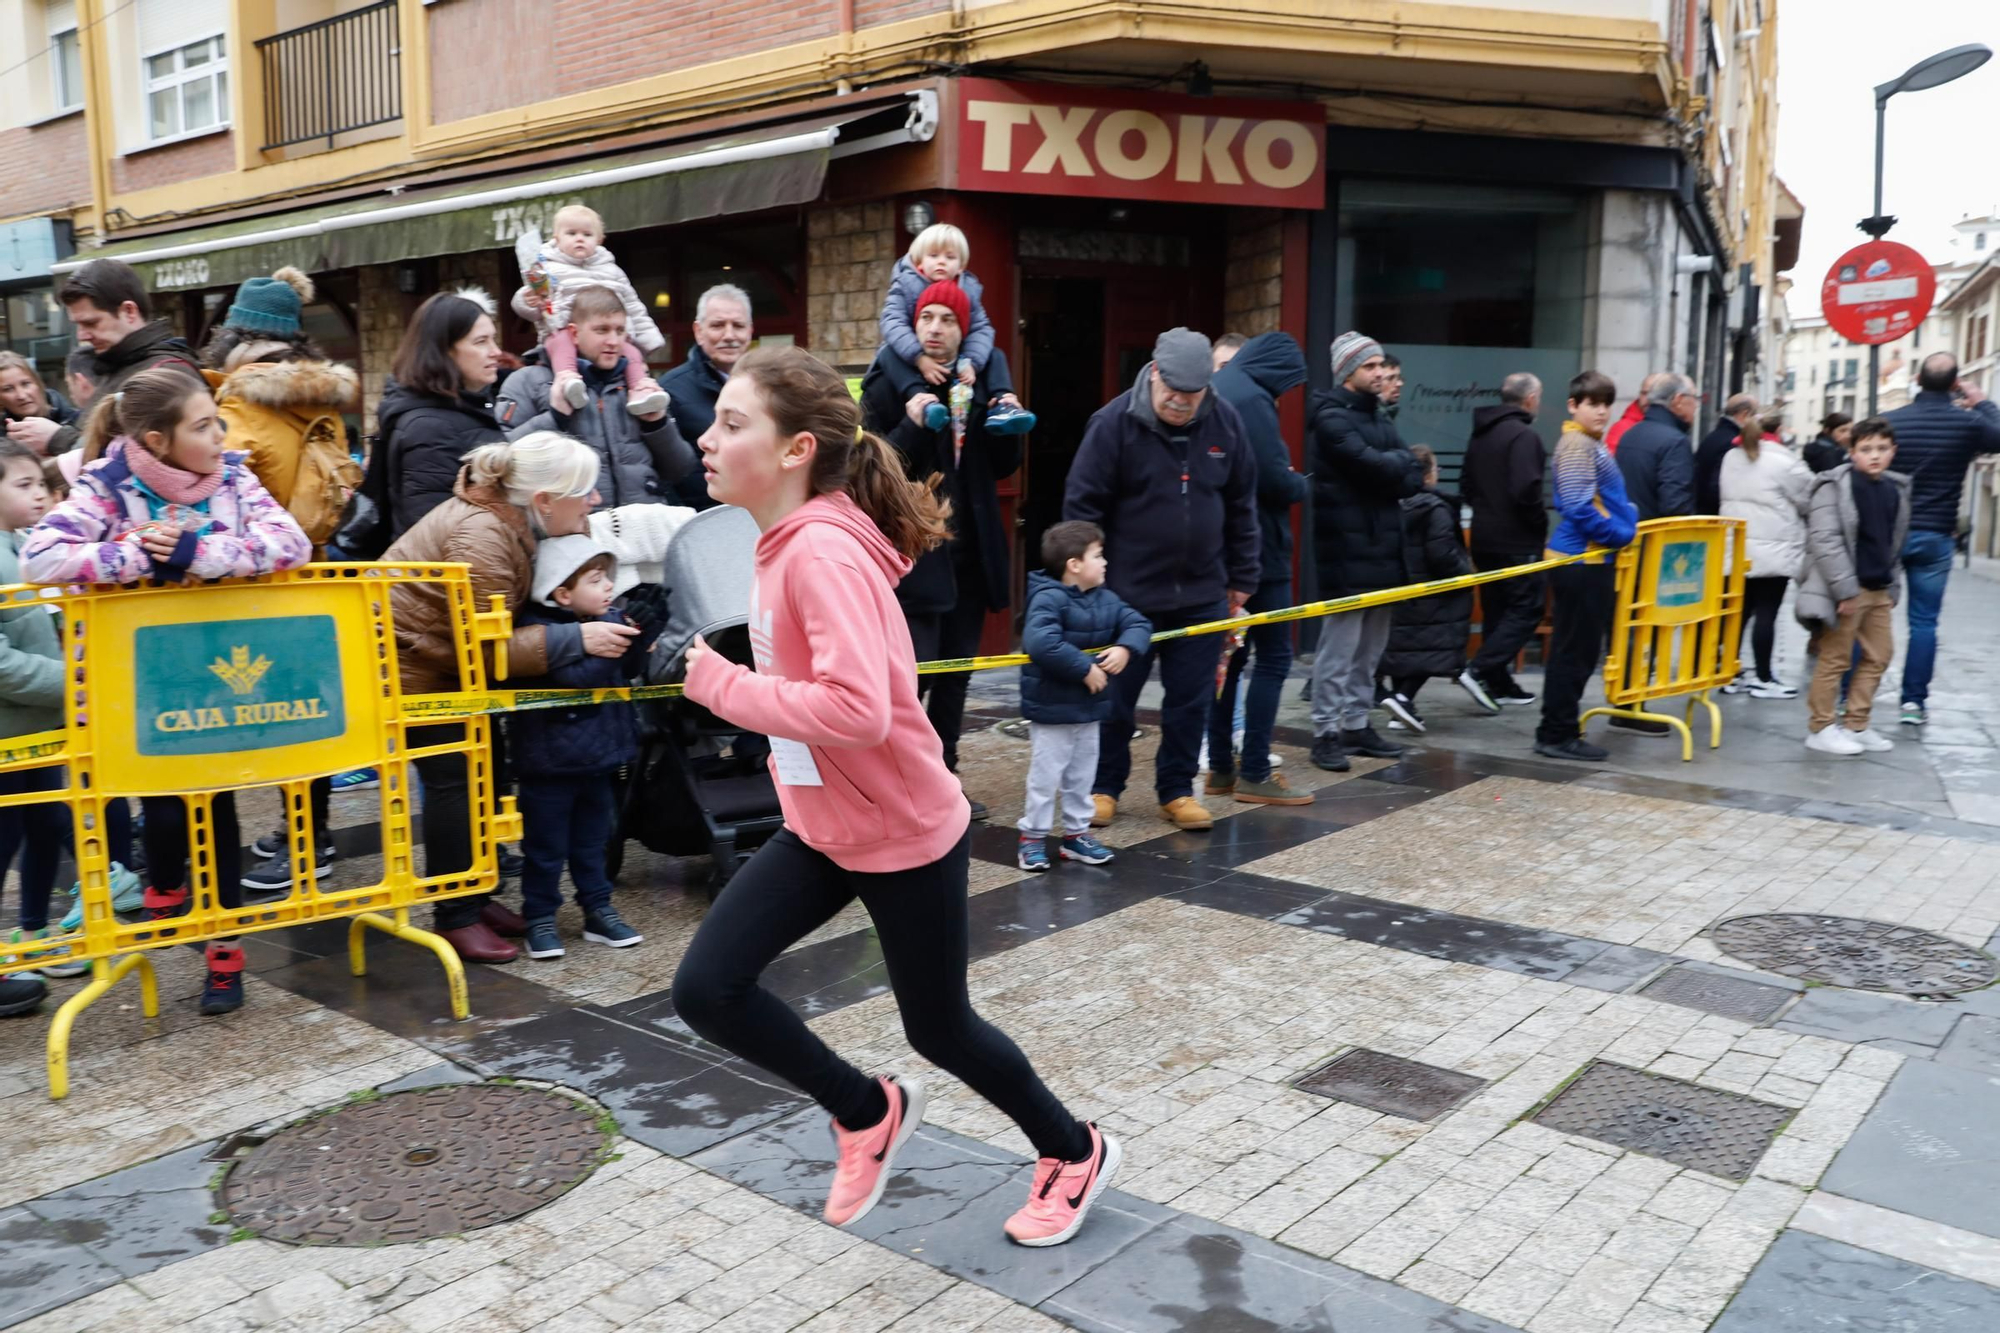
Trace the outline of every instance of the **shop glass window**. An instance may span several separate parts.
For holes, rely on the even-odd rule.
[[[73,27],[53,35],[51,45],[52,92],[56,111],[66,111],[81,107],[84,102],[84,91],[79,34],[77,29]]]
[[[1340,182],[1334,328],[1362,330],[1394,351],[1404,366],[1405,386],[1397,420],[1401,437],[1436,450],[1447,485],[1454,481],[1475,408],[1498,401],[1499,382],[1517,370],[1536,374],[1554,399],[1581,366],[1585,308],[1586,252],[1593,217],[1588,197],[1555,190],[1350,180]],[[1553,445],[1563,414],[1545,411],[1536,425]]]
[[[218,35],[146,57],[144,68],[151,139],[160,140],[219,127],[228,123],[228,78],[224,36]]]

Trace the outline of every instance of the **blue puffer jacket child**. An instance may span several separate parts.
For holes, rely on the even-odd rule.
[[[523,711],[510,718],[508,725],[510,763],[517,773],[533,777],[582,777],[609,774],[638,757],[638,717],[630,702],[612,702]],[[629,641],[626,652],[618,659],[587,655],[550,669],[546,676],[504,682],[507,688],[526,691],[541,688],[611,688],[628,686],[643,672],[650,648],[662,627],[654,627]],[[515,612],[515,624],[575,624],[590,618],[620,624],[631,623],[614,608],[601,617],[581,618],[566,609],[528,601]]]
[[[1030,572],[1022,649],[1031,661],[1021,669],[1021,709],[1029,722],[1052,724],[1099,723],[1109,718],[1114,701],[1111,688],[1093,695],[1083,683],[1096,659],[1086,650],[1125,646],[1135,657],[1148,650],[1152,624],[1105,585],[1087,591],[1062,582],[1039,570]]]

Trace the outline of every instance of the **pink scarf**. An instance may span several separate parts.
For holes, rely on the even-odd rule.
[[[226,468],[221,465],[211,474],[197,474],[176,467],[155,455],[143,445],[129,437],[121,437],[114,443],[122,447],[127,465],[138,480],[162,499],[176,504],[195,505],[207,500],[220,488]]]

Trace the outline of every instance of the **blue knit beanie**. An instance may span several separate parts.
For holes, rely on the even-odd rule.
[[[271,278],[251,278],[242,283],[225,320],[227,326],[241,330],[297,338],[303,331],[300,315],[304,304],[312,299],[314,289],[310,278],[298,269],[288,266],[279,269]]]

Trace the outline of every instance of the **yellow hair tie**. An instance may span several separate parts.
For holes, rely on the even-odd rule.
[[[855,442],[860,444],[865,438],[865,426],[857,425],[855,436]]]

